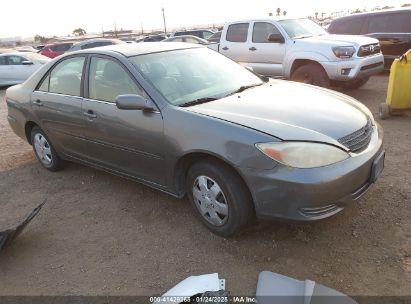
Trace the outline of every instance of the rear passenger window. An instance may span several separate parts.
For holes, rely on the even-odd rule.
[[[239,23],[237,24],[233,24],[229,26],[227,31],[226,40],[232,42],[246,42],[248,33],[249,23]]]
[[[105,101],[114,103],[117,96],[127,94],[134,94],[147,97],[142,88],[136,85],[127,72],[123,69],[121,65],[111,60],[97,57],[93,57],[90,64],[89,81],[89,98],[97,100]]]
[[[62,94],[76,96],[80,96],[81,79],[85,57],[75,57],[64,60],[58,64],[54,67],[50,74],[49,87],[49,92]]]
[[[6,57],[5,56],[1,56],[0,59],[0,65],[7,65],[6,61]]]
[[[256,22],[255,24],[254,22],[252,41],[255,43],[271,43],[268,39],[268,37],[272,34],[281,34],[277,28],[272,24],[267,22]]]

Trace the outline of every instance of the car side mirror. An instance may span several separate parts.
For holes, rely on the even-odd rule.
[[[31,61],[25,60],[27,61],[23,61],[21,62],[22,64],[23,65],[31,65],[35,64]]]
[[[116,97],[116,105],[118,109],[127,110],[137,110],[150,111],[157,110],[155,106],[149,99],[145,99],[145,98],[139,95],[129,94],[125,95],[120,95]]]
[[[277,33],[273,33],[268,36],[268,40],[269,42],[278,43],[283,43],[285,42],[284,38],[281,34]]]

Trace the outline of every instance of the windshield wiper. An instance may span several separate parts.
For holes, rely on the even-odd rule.
[[[219,98],[211,97],[205,97],[204,98],[200,98],[187,102],[184,103],[178,106],[182,107],[187,107],[204,103],[216,100]]]
[[[248,89],[258,86],[262,85],[264,83],[256,83],[258,84],[246,85],[240,87],[236,90],[224,96],[225,97],[233,95],[237,93],[240,93]]]

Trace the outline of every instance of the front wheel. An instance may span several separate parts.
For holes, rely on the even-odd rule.
[[[206,227],[214,233],[221,236],[226,237],[230,236],[239,231],[246,226],[255,215],[252,199],[247,187],[240,177],[229,167],[225,164],[211,160],[209,161],[203,161],[195,164],[189,169],[186,182],[187,195],[195,210],[200,219]]]
[[[50,141],[45,133],[38,127],[34,127],[31,132],[31,141],[35,155],[43,167],[51,171],[56,171],[64,167],[65,162],[61,159],[60,159]]]
[[[302,82],[308,84],[314,85],[327,88],[330,86],[330,81],[327,74],[323,68],[323,67],[316,63],[308,63],[296,69],[291,76],[291,81]]]

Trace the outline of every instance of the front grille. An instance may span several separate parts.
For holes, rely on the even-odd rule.
[[[358,153],[366,149],[371,139],[373,129],[372,127],[372,123],[370,119],[369,118],[365,126],[358,130],[350,134],[339,139],[338,142],[340,143],[346,147],[352,152]]]
[[[364,57],[380,53],[381,52],[381,48],[379,43],[373,43],[375,44],[370,44],[362,46],[360,48],[357,54],[360,57]]]

